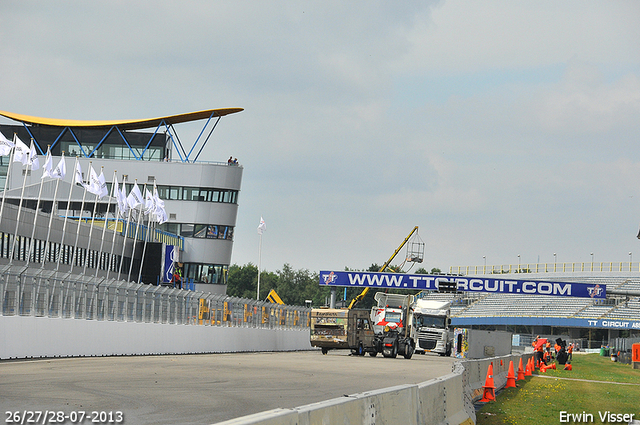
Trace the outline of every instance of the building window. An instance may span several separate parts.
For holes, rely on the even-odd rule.
[[[184,237],[199,238],[233,240],[234,227],[230,226],[203,224],[181,223],[165,223],[157,227],[161,230]]]
[[[226,278],[228,270],[228,265],[193,263],[184,263],[184,272],[187,279],[192,280],[197,283],[226,284]]]

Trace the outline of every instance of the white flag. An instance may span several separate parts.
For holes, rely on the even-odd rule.
[[[108,195],[108,191],[105,178],[102,169],[101,172],[99,176],[98,177],[99,191],[98,195],[100,199],[101,198]]]
[[[127,202],[130,208],[133,209],[137,208],[138,206],[143,204],[143,198],[139,188],[136,181],[130,193],[127,198]]]
[[[32,138],[31,147],[29,152],[28,161],[27,159],[28,164],[32,170],[36,170],[40,168],[39,160]]]
[[[65,160],[64,155],[63,155],[57,165],[52,171],[50,177],[56,179],[64,179],[64,178],[66,174],[66,164]]]
[[[30,151],[29,147],[20,140],[17,135],[14,135],[15,143],[14,162],[20,162],[24,165],[27,165],[28,161],[29,161]]]
[[[10,155],[11,151],[11,149],[16,146],[15,145],[12,141],[8,140],[0,131],[0,156],[6,156]]]
[[[79,184],[83,186],[86,190],[87,187],[83,180],[81,167],[79,162],[76,163],[76,168],[74,178],[74,184]]]
[[[263,218],[261,216],[260,223],[257,229],[259,235],[262,235],[265,230],[266,232],[266,224]]]
[[[155,212],[155,205],[153,197],[151,193],[147,188],[145,191],[145,208],[144,213],[147,215]]]
[[[89,178],[89,183],[86,187],[87,191],[97,196],[99,196],[101,192],[99,179],[97,173],[94,168],[90,165]]]
[[[46,177],[53,178],[52,174],[53,172],[53,162],[51,152],[49,148],[47,152],[47,153],[43,167],[43,171],[42,178],[43,179]]]
[[[124,216],[128,208],[127,202],[125,194],[125,183],[123,179],[122,191],[118,187],[117,176],[115,182],[115,193],[119,211],[120,216]]]
[[[156,187],[154,185],[154,195],[156,206],[156,210],[155,214],[157,215],[159,224],[161,224],[165,223],[168,219],[167,214],[165,208],[165,204],[163,200],[159,198],[159,195]]]

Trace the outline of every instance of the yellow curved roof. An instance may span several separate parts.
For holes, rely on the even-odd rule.
[[[13,113],[4,111],[0,111],[0,115],[16,121],[34,125],[58,127],[70,127],[101,128],[116,126],[124,130],[133,130],[157,127],[163,120],[168,124],[175,124],[205,119],[212,117],[219,117],[234,113],[243,111],[243,108],[224,108],[222,109],[213,109],[168,116],[148,119],[128,120],[74,120],[43,118]]]

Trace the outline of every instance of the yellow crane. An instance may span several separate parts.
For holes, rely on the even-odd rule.
[[[383,265],[378,272],[382,272],[389,267],[389,265],[401,250],[418,230],[418,226],[415,226],[409,234],[403,241],[393,254]],[[408,255],[406,261],[415,262],[422,262],[424,253],[424,243],[419,243],[419,247],[418,251],[412,251],[410,255]],[[368,292],[370,288],[366,286],[363,291],[352,300],[348,307],[350,309],[354,307],[359,301],[363,299]]]

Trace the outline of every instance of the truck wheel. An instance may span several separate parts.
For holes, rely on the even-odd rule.
[[[384,347],[382,351],[382,353],[385,358],[389,358],[392,357],[392,356],[394,349],[393,347]]]
[[[360,343],[358,347],[357,355],[360,356],[364,356],[365,352],[362,343]]]
[[[328,348],[323,347],[321,350],[323,355],[326,355],[328,352]]]
[[[412,343],[411,342],[407,342],[409,343],[406,343],[404,353],[403,355],[405,359],[411,359],[412,356],[414,352],[414,347]]]
[[[377,351],[371,351],[373,352],[369,352],[369,355],[372,357],[376,357],[378,353]]]
[[[397,341],[395,342],[394,342],[392,350],[391,358],[396,358],[398,353],[398,345]]]

